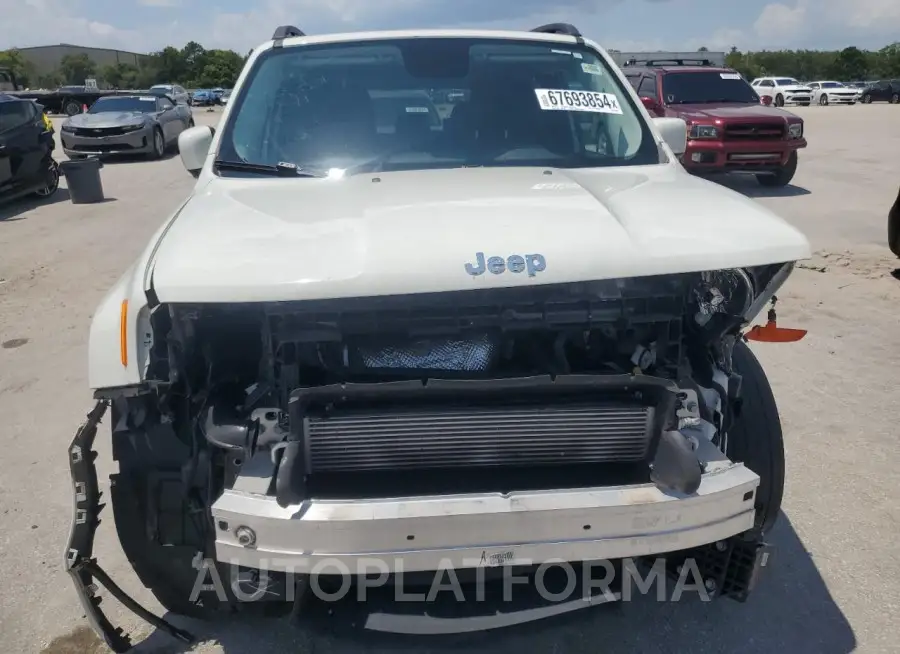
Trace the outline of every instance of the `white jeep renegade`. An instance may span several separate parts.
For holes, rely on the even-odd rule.
[[[688,556],[699,562],[707,589],[741,599],[749,592],[783,495],[784,455],[778,413],[765,375],[746,342],[750,325],[810,247],[801,233],[743,195],[686,173],[678,159],[687,138],[684,121],[651,117],[608,54],[569,25],[550,25],[528,32],[443,30],[309,36],[285,26],[250,55],[216,129],[198,126],[180,135],[181,156],[197,185],[97,308],[90,333],[89,378],[97,403],[70,448],[77,509],[66,560],[93,625],[119,652],[130,643],[98,610],[95,581],[109,585],[90,554],[99,507],[91,447],[100,417],[110,406],[112,449],[119,468],[110,485],[120,543],[142,582],[174,613],[201,615],[239,605],[246,588],[266,586],[260,599],[284,601],[299,583],[340,571],[359,576],[374,566],[387,574],[539,565],[551,561],[584,563],[661,556],[674,571]],[[224,594],[195,583],[210,563],[234,580]],[[774,309],[757,340],[792,340],[774,321]],[[143,612],[142,616],[186,639],[190,636]]]

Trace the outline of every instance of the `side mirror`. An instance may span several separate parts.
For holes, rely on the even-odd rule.
[[[211,127],[203,125],[190,128],[180,132],[178,139],[178,146],[182,162],[186,170],[194,176],[198,177],[207,157],[214,135],[214,131]]]
[[[654,125],[666,143],[672,150],[675,155],[680,157],[685,153],[687,142],[687,125],[685,121],[679,118],[661,117],[653,118]]]
[[[652,113],[658,113],[660,109],[660,105],[658,101],[652,98],[644,96],[640,98],[642,103],[647,110]]]

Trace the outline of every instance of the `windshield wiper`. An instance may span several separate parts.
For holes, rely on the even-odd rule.
[[[263,175],[282,177],[324,177],[324,175],[310,171],[302,169],[291,163],[281,162],[277,165],[261,164],[239,161],[216,160],[214,164],[217,170],[245,172]]]

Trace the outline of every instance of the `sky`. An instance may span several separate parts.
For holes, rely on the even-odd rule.
[[[704,46],[712,50],[782,48],[839,49],[848,46],[876,49],[900,39],[900,0],[655,0],[493,0],[0,0],[0,49],[63,43],[150,53],[170,44],[180,47],[192,39],[207,48],[230,48],[243,53],[269,38],[277,25],[291,23],[307,33],[424,27],[483,27],[495,29],[526,29],[548,22],[569,22],[606,48],[625,50],[694,49]]]

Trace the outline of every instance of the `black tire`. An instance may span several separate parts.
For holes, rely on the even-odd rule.
[[[797,151],[793,151],[789,157],[788,162],[783,166],[774,174],[761,174],[757,175],[757,179],[760,185],[767,187],[783,187],[788,185],[792,180],[796,172],[798,164],[798,156]]]
[[[59,187],[60,177],[59,167],[56,161],[51,159],[48,165],[47,179],[47,183],[45,187],[35,192],[34,195],[41,198],[46,198],[51,196],[56,193]]]
[[[898,192],[898,196],[889,212],[888,219],[888,244],[892,252],[898,257],[900,257],[900,192]]]
[[[158,127],[153,130],[153,149],[149,156],[150,159],[157,160],[162,158],[165,154],[166,148],[165,139],[162,130]]]
[[[118,427],[120,413],[114,403],[110,422],[113,426],[113,458],[118,464],[119,472],[110,476],[110,491],[115,525],[123,551],[139,579],[168,611],[195,618],[208,619],[230,608],[230,602],[221,603],[215,591],[199,592],[200,603],[190,600],[198,574],[193,565],[194,557],[202,551],[204,558],[214,558],[211,531],[201,532],[209,518],[193,511],[184,491],[182,463],[190,452],[170,428],[156,423],[146,427]],[[219,568],[219,577],[227,594],[230,578],[228,569]],[[209,585],[212,579],[207,575],[203,581]],[[188,518],[196,514],[197,522]]]
[[[775,398],[762,366],[746,343],[739,341],[733,349],[733,364],[736,372],[742,376],[741,404],[740,412],[728,433],[726,453],[732,461],[741,462],[760,477],[760,483],[755,497],[756,519],[756,530],[767,533],[777,521],[783,498],[785,474],[785,458],[782,428]]]
[[[871,95],[867,94],[864,94],[861,98],[861,102],[864,104],[870,104],[872,101]]]
[[[896,93],[895,93],[891,96],[890,103],[892,104],[896,104],[900,103],[900,94]]]
[[[71,98],[68,98],[64,100],[62,105],[63,113],[69,116],[73,116],[82,113],[82,106],[75,100]]]
[[[820,97],[819,101],[819,105],[823,106],[827,106],[829,103],[827,95],[823,94]]]
[[[783,107],[784,105],[784,98],[782,94],[777,94],[774,102],[776,107]]]

